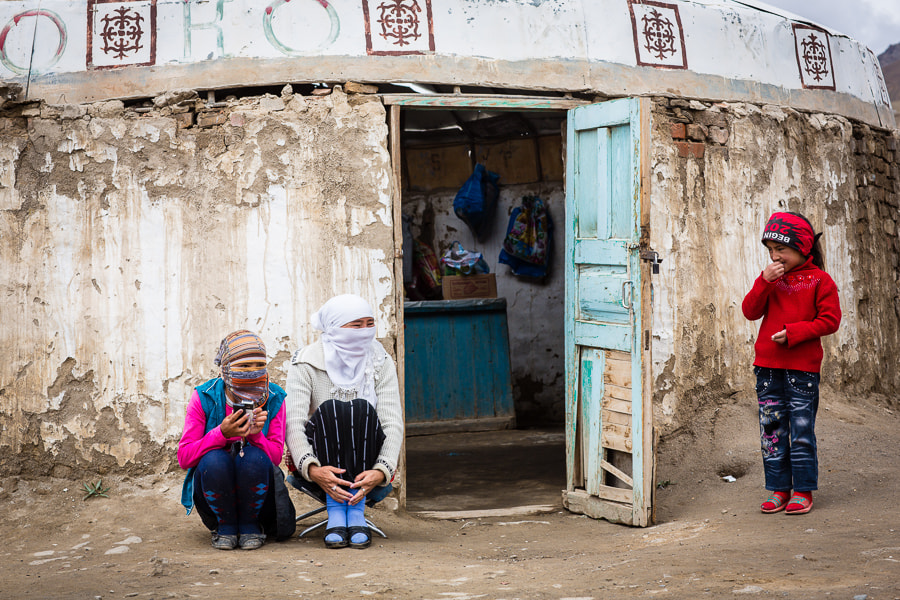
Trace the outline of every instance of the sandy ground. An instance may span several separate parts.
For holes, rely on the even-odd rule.
[[[269,544],[256,551],[219,552],[209,547],[209,536],[195,515],[186,518],[179,506],[180,474],[172,473],[141,479],[109,479],[110,497],[82,501],[81,481],[1,479],[0,504],[3,508],[0,524],[0,598],[217,598],[304,598],[319,597],[428,598],[450,600],[477,598],[631,598],[635,597],[710,598],[761,597],[795,598],[900,599],[900,520],[897,460],[900,424],[894,400],[854,399],[852,405],[824,396],[818,424],[821,478],[813,512],[805,516],[763,515],[757,510],[762,497],[762,475],[752,400],[719,407],[702,416],[703,433],[676,435],[660,444],[656,525],[642,530],[577,516],[557,508],[546,514],[450,520],[425,519],[413,513],[379,508],[369,514],[390,535],[366,550],[326,550],[320,535]],[[312,506],[299,494],[294,497],[299,507]]]

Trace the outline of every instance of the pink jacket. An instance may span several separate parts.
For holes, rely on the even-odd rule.
[[[222,433],[220,427],[216,427],[204,435],[206,424],[206,417],[197,391],[193,390],[186,413],[184,429],[177,452],[178,465],[183,469],[188,469],[196,466],[204,454],[214,449],[224,448],[227,443],[239,440],[238,437],[226,439]],[[271,419],[267,436],[259,433],[248,436],[247,441],[263,450],[276,466],[282,462],[285,434],[285,407],[283,403],[276,416]],[[231,407],[226,405],[226,415],[232,412]]]

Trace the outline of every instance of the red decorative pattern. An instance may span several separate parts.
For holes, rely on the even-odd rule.
[[[826,46],[824,46],[814,33],[802,39],[801,44],[803,51],[801,57],[803,61],[806,73],[811,76],[817,81],[822,81],[823,77],[829,74],[828,63],[829,65],[829,59]]]
[[[641,20],[643,28],[642,32],[644,40],[645,48],[652,54],[661,60],[675,54],[676,50],[675,45],[675,34],[673,24],[670,19],[665,18],[658,10],[651,9],[649,13],[644,15]]]
[[[632,22],[636,59],[638,65],[672,69],[687,69],[687,58],[685,48],[684,35],[678,5],[650,0],[629,0],[629,9]]]
[[[835,76],[830,47],[829,34],[825,31],[810,25],[794,23],[792,26],[795,38],[796,57],[803,87],[809,89],[822,89],[835,90]]]
[[[141,42],[144,32],[141,27],[141,22],[145,20],[141,15],[124,7],[114,9],[113,15],[105,15],[102,20],[103,28],[98,35],[104,40],[103,51],[107,54],[119,59],[124,58],[131,53],[135,53],[142,48]]]
[[[371,55],[397,55],[422,54],[435,51],[431,0],[363,0],[363,6],[367,52]]]
[[[378,22],[382,29],[380,35],[387,40],[392,40],[395,45],[400,47],[410,44],[410,40],[416,40],[421,37],[419,30],[421,8],[416,0],[395,0],[391,2],[382,2],[377,8],[379,12]]]
[[[133,66],[150,66],[156,63],[156,0],[87,0],[87,52],[86,61],[88,69],[109,69]]]

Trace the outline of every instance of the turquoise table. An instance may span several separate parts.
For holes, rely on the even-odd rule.
[[[476,431],[511,428],[515,427],[515,411],[512,393],[508,329],[505,298],[408,302],[404,306],[405,334],[405,404],[407,433],[411,434],[444,431]]]

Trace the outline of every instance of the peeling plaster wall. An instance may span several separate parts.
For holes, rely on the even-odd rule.
[[[274,381],[283,383],[290,352],[314,339],[308,316],[333,294],[351,292],[365,296],[376,309],[378,333],[392,353],[397,320],[393,296],[393,231],[386,119],[383,105],[374,98],[344,95],[338,87],[331,96],[310,97],[288,94],[241,100],[196,114],[190,102],[139,113],[115,102],[84,106],[45,106],[0,118],[0,270],[2,358],[0,362],[0,468],[6,473],[71,475],[85,469],[101,472],[117,468],[160,469],[171,465],[191,388],[216,373],[213,359],[221,337],[242,326],[259,332],[268,346]]]
[[[839,288],[843,317],[839,332],[824,339],[823,384],[850,392],[895,394],[900,380],[897,370],[883,367],[894,363],[900,340],[898,206],[897,132],[877,131],[839,116],[803,113],[781,107],[658,99],[654,103],[651,160],[651,245],[663,259],[659,275],[653,275],[653,375],[657,422],[666,432],[687,425],[700,405],[725,402],[738,391],[753,389],[753,346],[760,322],[748,322],[741,313],[741,301],[769,259],[759,239],[767,216],[778,209],[804,213],[822,234],[827,269]]]
[[[482,241],[476,240],[470,229],[453,212],[454,191],[430,193],[410,193],[404,196],[403,214],[412,217],[413,236],[433,246],[439,258],[454,240],[458,241],[467,249],[482,253],[491,270],[496,276],[498,297],[506,298],[509,329],[510,355],[517,423],[521,425],[540,423],[562,423],[565,419],[564,308],[564,258],[565,192],[563,184],[559,182],[502,186],[492,228]],[[554,223],[552,264],[546,277],[541,280],[514,276],[509,266],[498,263],[501,246],[506,233],[510,214],[525,195],[538,195],[545,203]]]

